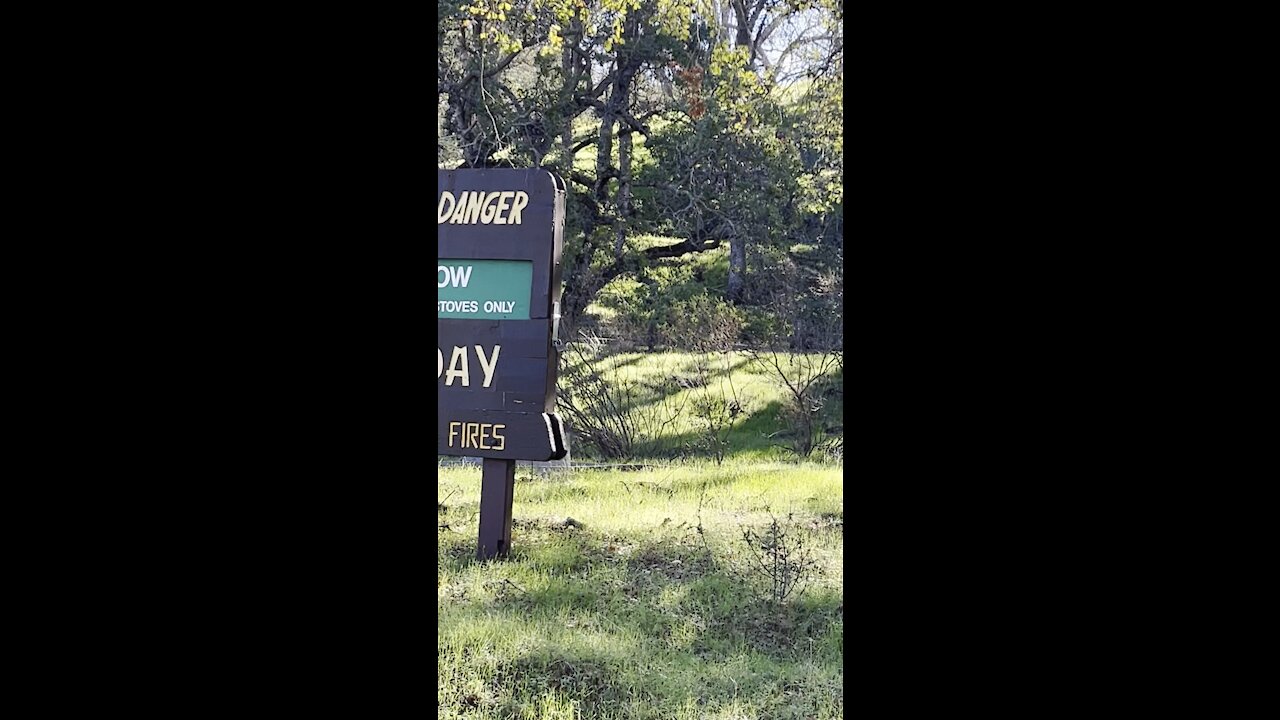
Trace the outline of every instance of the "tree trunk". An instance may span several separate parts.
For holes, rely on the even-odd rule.
[[[632,133],[631,129],[623,128],[619,134],[619,184],[616,201],[617,211],[616,216],[614,253],[615,259],[620,261],[623,256],[627,231],[628,218],[631,213],[631,189]]]
[[[735,237],[730,242],[727,299],[730,303],[737,304],[742,302],[744,295],[746,269],[746,239],[742,237]]]

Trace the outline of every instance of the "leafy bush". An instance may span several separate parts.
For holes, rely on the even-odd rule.
[[[703,294],[674,303],[667,318],[659,324],[661,336],[666,346],[702,352],[722,352],[730,350],[739,342],[744,324],[743,313],[722,299]]]

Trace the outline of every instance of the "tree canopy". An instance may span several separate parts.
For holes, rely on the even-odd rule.
[[[843,3],[838,0],[538,0],[515,3],[492,0],[440,0],[438,34],[440,167],[544,167],[560,174],[569,185],[562,326],[570,330],[586,322],[587,309],[612,282],[626,277],[650,289],[661,268],[691,265],[696,257],[719,252],[728,255],[723,286],[707,287],[723,303],[757,317],[755,341],[810,347],[835,345],[843,298]]]

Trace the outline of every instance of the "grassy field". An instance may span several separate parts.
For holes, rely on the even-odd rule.
[[[843,468],[837,465],[733,459],[720,466],[708,463],[682,464],[623,472],[617,470],[517,471],[512,558],[503,562],[475,562],[480,468],[440,468],[438,486],[438,718],[690,718],[838,718],[843,716]],[[802,589],[781,603],[772,598],[773,578],[759,567],[743,533],[766,533],[772,518],[778,518],[789,532],[786,542],[811,560]]]
[[[703,354],[677,352],[621,353],[599,360],[594,366],[609,385],[628,397],[638,436],[636,456],[656,458],[699,457],[698,442],[705,437],[706,423],[697,410],[699,400],[710,398],[736,402],[743,410],[725,436],[731,455],[734,459],[768,462],[795,458],[788,451],[791,429],[780,413],[786,402],[786,389],[778,377],[740,352]],[[834,434],[843,435],[843,408],[842,375],[838,371],[828,376],[826,404],[821,413]],[[802,373],[799,364],[789,364],[793,356],[783,355],[780,362],[794,382]],[[591,458],[591,448],[570,443],[575,458]]]

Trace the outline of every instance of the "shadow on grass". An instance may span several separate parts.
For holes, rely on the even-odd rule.
[[[843,623],[843,599],[839,592],[813,585],[794,599],[779,605],[766,599],[767,591],[752,582],[741,557],[713,557],[697,538],[696,531],[659,533],[647,538],[598,535],[589,530],[565,529],[543,523],[527,523],[521,530],[521,543],[507,562],[537,575],[541,581],[526,587],[508,583],[487,598],[486,611],[518,617],[555,617],[605,625],[661,640],[668,649],[682,649],[698,655],[726,655],[748,649],[780,660],[812,655],[818,642]],[[442,555],[453,570],[477,569],[473,541],[456,544]],[[501,572],[501,562],[491,566]]]
[[[449,702],[462,706],[475,702],[500,713],[520,713],[548,695],[571,698],[586,718],[618,713],[625,717],[671,717],[681,703],[712,706],[739,697],[764,710],[775,706],[801,708],[801,717],[825,717],[842,704],[843,600],[836,590],[817,588],[780,606],[761,597],[734,556],[712,556],[694,532],[657,531],[643,536],[618,536],[544,523],[525,523],[520,544],[509,561],[485,566],[473,561],[473,543],[452,542],[440,559],[453,572],[465,572],[488,591],[441,602],[440,624],[478,620],[504,627],[519,627],[525,632],[512,656],[490,657],[486,687]]]

